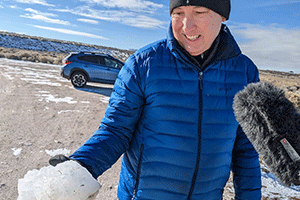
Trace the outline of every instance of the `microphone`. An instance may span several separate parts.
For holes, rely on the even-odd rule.
[[[300,114],[299,112],[292,102],[287,99],[283,90],[267,82],[250,83],[242,90],[237,93],[234,98],[233,108],[237,120],[250,141],[264,162],[273,174],[286,186],[296,185],[300,185]]]

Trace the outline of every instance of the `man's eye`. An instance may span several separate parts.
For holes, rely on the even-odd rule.
[[[182,13],[180,12],[176,12],[172,14],[178,16],[182,15]]]
[[[196,11],[196,14],[204,14],[208,12],[199,11]]]

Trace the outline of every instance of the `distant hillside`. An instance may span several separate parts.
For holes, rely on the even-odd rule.
[[[26,35],[22,34],[12,33],[0,31],[0,58],[3,57],[11,59],[24,60],[47,63],[56,64],[61,64],[61,59],[71,52],[97,52],[101,53],[108,54],[123,61],[125,61],[134,51],[118,49],[117,48],[107,47],[97,45],[87,44],[69,41],[59,40],[40,37]]]

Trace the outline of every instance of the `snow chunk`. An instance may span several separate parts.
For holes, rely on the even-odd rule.
[[[13,151],[13,155],[17,156],[21,154],[22,148],[17,148],[19,149],[13,148],[10,149]]]
[[[56,150],[45,150],[45,152],[49,155],[53,157],[53,156],[57,155],[62,154],[66,156],[68,156],[69,155],[71,151],[67,149],[58,149]]]
[[[101,186],[99,182],[95,179],[92,176],[87,170],[75,161],[67,161],[57,165],[56,167],[50,166],[41,168],[40,170],[36,170],[28,171],[24,178],[18,180],[18,193],[19,195],[17,200],[85,200],[89,200],[94,199],[98,192]]]
[[[101,96],[100,101],[104,103],[109,103],[109,101],[110,97],[102,97]]]

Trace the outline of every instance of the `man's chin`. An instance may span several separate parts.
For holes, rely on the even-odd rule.
[[[189,47],[185,48],[185,50],[192,56],[197,56],[203,53],[204,51],[205,53],[205,50],[201,51],[198,49],[193,49]]]

